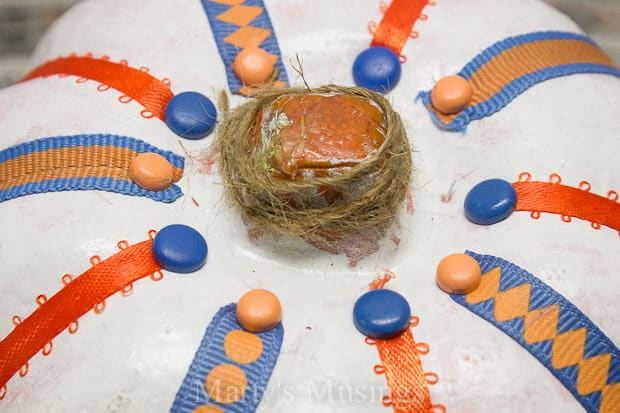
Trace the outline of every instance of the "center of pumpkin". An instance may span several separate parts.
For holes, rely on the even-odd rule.
[[[310,179],[337,175],[372,157],[384,142],[385,138],[384,118],[379,108],[363,97],[344,95],[288,94],[280,97],[264,108],[257,118],[257,139],[261,142],[265,165],[271,169],[274,177],[293,180]]]

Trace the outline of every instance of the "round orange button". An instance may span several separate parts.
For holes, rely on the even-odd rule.
[[[160,191],[170,187],[173,181],[174,171],[174,167],[161,155],[150,152],[145,152],[137,155],[131,162],[128,173],[131,180],[139,186],[150,191]]]
[[[250,332],[257,333],[270,330],[277,326],[282,317],[282,312],[280,303],[278,299],[274,294],[267,290],[261,289],[256,289],[245,293],[239,300],[236,307],[237,320],[242,327]]]
[[[480,267],[476,260],[468,255],[460,253],[456,253],[447,256],[441,260],[437,268],[437,273],[436,278],[438,286],[444,291],[451,294],[467,294],[475,290],[480,284],[482,275]]]
[[[233,61],[232,68],[239,79],[247,86],[255,86],[265,84],[272,76],[277,58],[259,47],[252,47],[241,50]]]
[[[443,78],[438,81],[431,92],[431,101],[433,106],[440,112],[446,114],[452,114],[457,113],[466,108],[472,98],[473,92],[472,86],[467,80],[460,76],[456,75],[452,75]]]

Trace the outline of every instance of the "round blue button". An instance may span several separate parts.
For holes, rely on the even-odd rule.
[[[375,46],[367,49],[360,53],[356,59],[353,66],[353,75],[356,86],[363,87],[381,93],[386,93],[393,89],[399,81],[401,76],[401,65],[398,57],[394,52],[387,48],[380,46]]]
[[[172,272],[181,273],[190,273],[199,269],[205,264],[208,252],[207,243],[201,234],[193,228],[185,225],[176,224],[170,225],[160,230],[156,235],[153,242],[152,250],[155,260],[165,269]]]
[[[210,134],[216,125],[217,111],[211,100],[202,94],[195,92],[184,92],[174,96],[169,102],[165,111],[166,123],[171,130],[176,134],[184,138],[191,139],[200,139]]]
[[[465,199],[464,204],[465,214],[468,220],[479,225],[490,225],[501,221],[509,216],[513,211],[517,201],[517,194],[511,183],[501,179],[489,179],[476,185],[470,190]]]
[[[408,302],[402,295],[390,290],[380,289],[370,291],[361,296],[355,303],[353,311],[353,316],[355,325],[360,332],[372,338],[388,339],[396,336],[408,328],[410,323],[411,311]]]

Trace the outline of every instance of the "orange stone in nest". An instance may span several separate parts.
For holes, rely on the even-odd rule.
[[[384,117],[381,110],[368,99],[362,97],[339,94],[326,96],[317,94],[288,94],[280,97],[262,110],[257,119],[256,137],[258,145],[268,139],[273,143],[270,163],[274,177],[293,180],[310,179],[337,175],[371,158],[385,141]]]

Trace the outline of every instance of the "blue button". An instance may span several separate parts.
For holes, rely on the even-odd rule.
[[[178,273],[190,273],[199,269],[205,264],[208,252],[207,243],[201,234],[193,228],[185,225],[175,224],[166,227],[160,230],[156,235],[153,242],[152,250],[155,260],[166,270]]]
[[[478,184],[471,189],[467,195],[464,202],[465,216],[472,222],[481,225],[490,225],[501,221],[509,216],[514,209],[517,201],[517,195],[515,190],[510,182],[500,179],[489,179]]]
[[[397,336],[408,328],[410,323],[411,311],[408,302],[402,295],[390,290],[379,289],[370,291],[361,296],[354,305],[353,316],[355,325],[360,332],[372,338],[387,339]]]
[[[200,139],[210,134],[216,125],[217,111],[211,100],[205,96],[196,92],[184,92],[174,96],[169,102],[165,111],[166,123],[171,130],[176,134],[184,138],[191,139]]]
[[[356,86],[363,87],[381,93],[386,93],[393,89],[399,81],[401,76],[401,65],[398,57],[394,52],[387,48],[380,46],[375,46],[367,49],[358,55],[353,66],[353,75]]]

